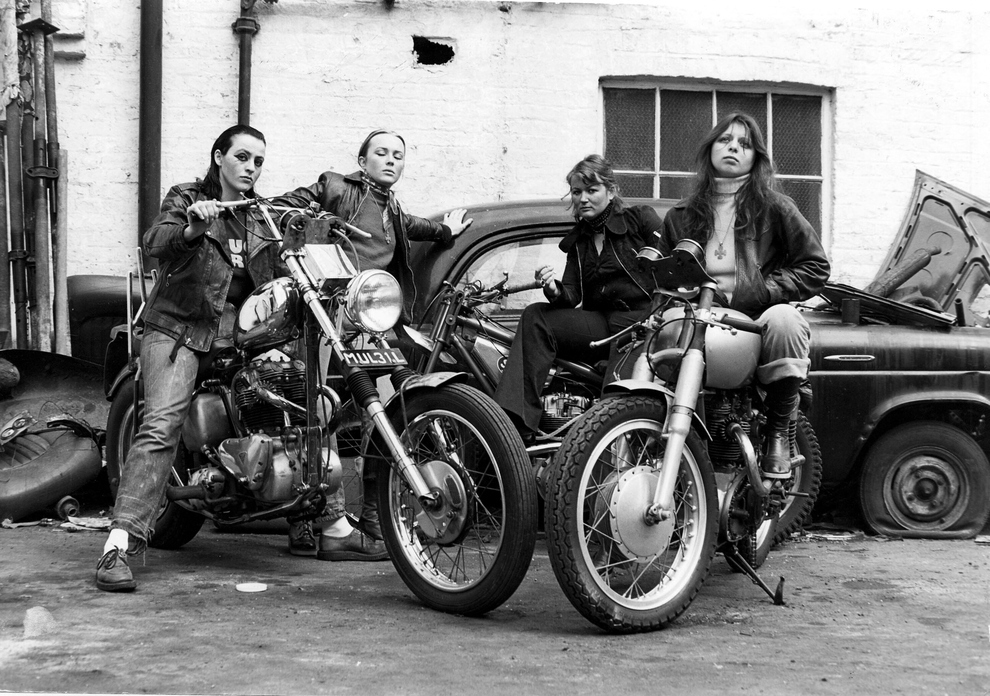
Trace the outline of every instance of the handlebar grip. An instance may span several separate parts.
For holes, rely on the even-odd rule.
[[[535,289],[539,289],[543,287],[540,281],[535,280],[519,285],[506,286],[502,291],[506,295],[522,292]]]
[[[339,224],[346,230],[350,233],[359,237],[367,238],[371,238],[373,235],[355,226],[340,219]]]
[[[237,200],[233,201],[218,201],[218,206],[222,208],[235,208],[244,207],[252,204],[256,202],[255,199],[246,198],[246,199]]]
[[[759,324],[750,320],[735,317],[725,314],[717,321],[733,328],[746,332],[757,334],[762,334],[762,326]]]

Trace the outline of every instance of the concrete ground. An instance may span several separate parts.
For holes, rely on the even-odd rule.
[[[990,547],[974,541],[891,541],[826,530],[784,543],[772,553],[761,574],[771,585],[784,575],[786,606],[777,607],[748,579],[732,572],[720,557],[698,598],[681,618],[665,631],[635,636],[604,635],[575,611],[556,584],[542,540],[523,585],[507,603],[484,618],[469,619],[425,609],[402,583],[389,563],[327,563],[287,555],[283,524],[273,523],[231,534],[208,526],[181,551],[148,550],[146,566],[136,561],[137,592],[119,595],[96,591],[92,577],[106,535],[102,532],[69,532],[56,525],[0,530],[0,691],[186,694],[634,694],[638,693],[881,694],[990,694]],[[247,595],[234,588],[241,582],[264,582],[268,590]]]

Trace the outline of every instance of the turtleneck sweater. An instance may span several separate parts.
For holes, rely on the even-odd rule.
[[[713,232],[706,246],[706,264],[708,273],[717,281],[719,288],[730,302],[735,284],[735,242],[734,227],[736,215],[736,202],[735,195],[748,179],[749,174],[734,178],[715,178],[715,186],[716,192],[714,209]]]

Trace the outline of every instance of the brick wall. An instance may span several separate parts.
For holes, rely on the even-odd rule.
[[[406,174],[396,189],[410,211],[424,213],[466,203],[564,194],[563,175],[577,159],[601,148],[600,77],[640,76],[813,85],[834,88],[831,147],[826,163],[832,198],[826,201],[826,241],[838,281],[861,285],[871,278],[902,218],[917,168],[990,199],[990,171],[981,155],[990,114],[990,42],[985,41],[990,17],[985,10],[887,8],[828,10],[804,7],[685,4],[667,5],[398,0],[391,11],[374,0],[281,0],[273,6],[258,0],[260,30],[253,43],[252,123],[268,136],[268,159],[259,189],[270,194],[313,181],[323,169],[354,170],[357,146],[371,127],[385,126],[403,133],[409,146]],[[70,152],[70,273],[121,273],[131,267],[137,237],[137,176],[139,3],[120,0],[55,0],[57,14],[74,27],[74,36],[59,39],[58,84],[62,146]],[[164,28],[163,187],[203,175],[214,135],[236,119],[238,51],[231,25],[240,10],[237,0],[166,0]],[[454,48],[454,60],[443,66],[418,66],[411,47],[413,35],[438,38]]]

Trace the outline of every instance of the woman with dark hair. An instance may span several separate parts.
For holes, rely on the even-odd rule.
[[[264,163],[266,143],[261,132],[244,124],[225,129],[212,145],[208,172],[204,180],[173,186],[163,200],[160,213],[142,238],[146,253],[160,262],[158,281],[150,292],[142,317],[144,328],[140,359],[144,380],[144,415],[127,456],[119,484],[110,533],[96,571],[97,588],[107,591],[130,591],[137,587],[126,559],[146,548],[164,492],[195,386],[200,356],[209,350],[215,338],[232,335],[234,308],[258,285],[268,281],[279,271],[278,245],[250,213],[225,211],[217,203],[252,197]]]
[[[577,223],[558,247],[567,254],[562,279],[556,280],[551,266],[536,269],[535,278],[541,282],[548,302],[531,304],[523,312],[495,398],[511,417],[527,443],[538,437],[540,420],[543,410],[540,398],[544,383],[556,357],[591,362],[608,359],[607,379],[611,378],[618,364],[619,353],[615,345],[593,349],[588,345],[591,341],[603,339],[634,323],[648,311],[654,284],[649,275],[640,269],[635,257],[641,247],[653,244],[662,227],[660,216],[650,206],[629,206],[620,198],[611,165],[599,155],[590,155],[579,162],[566,176],[570,191],[570,207]]]
[[[830,266],[817,233],[802,215],[790,198],[777,191],[773,165],[758,124],[746,113],[732,112],[720,120],[702,142],[697,153],[698,174],[693,192],[667,212],[660,252],[667,253],[683,238],[693,239],[705,247],[707,271],[718,283],[717,303],[748,314],[763,326],[763,347],[756,376],[765,388],[768,428],[770,435],[768,454],[763,459],[764,469],[771,475],[784,476],[790,472],[787,432],[790,417],[799,402],[799,387],[809,371],[810,329],[798,310],[787,303],[808,300],[821,290],[829,276]]]
[[[410,240],[430,241],[446,245],[472,223],[464,219],[465,209],[457,209],[446,214],[442,224],[406,213],[391,189],[404,173],[406,148],[405,139],[393,132],[379,129],[369,133],[358,149],[358,171],[344,175],[331,171],[323,172],[315,184],[295,189],[278,199],[288,205],[305,206],[315,202],[323,211],[332,213],[370,234],[370,238],[352,236],[350,240],[356,257],[352,259],[358,270],[385,269],[395,277],[403,291],[404,306],[403,319],[408,321],[415,298],[415,287],[409,262]],[[324,514],[313,523],[322,530],[317,541],[311,523],[294,521],[289,530],[289,552],[295,555],[311,556],[330,561],[382,561],[388,558],[383,544],[374,492],[376,483],[373,478],[365,477],[362,511],[354,530],[345,515],[345,497],[342,489],[330,496]]]

